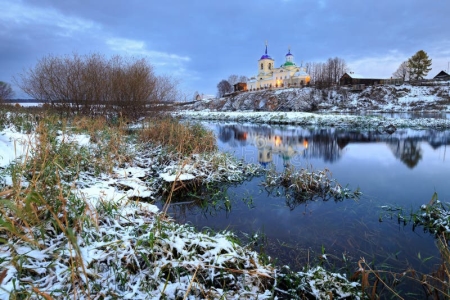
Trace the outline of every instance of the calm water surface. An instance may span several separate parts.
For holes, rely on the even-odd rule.
[[[342,185],[352,189],[360,188],[363,195],[358,201],[348,200],[337,202],[333,200],[297,203],[281,195],[269,194],[261,184],[263,177],[255,178],[240,185],[228,187],[226,194],[231,204],[231,210],[227,211],[223,205],[201,209],[198,205],[174,203],[171,209],[174,218],[180,222],[189,222],[200,228],[207,226],[216,230],[230,229],[238,233],[257,234],[263,238],[256,248],[276,258],[278,262],[299,269],[306,263],[316,261],[324,250],[329,259],[323,263],[340,270],[346,266],[344,257],[354,263],[362,257],[373,263],[374,267],[400,271],[410,267],[423,272],[435,270],[440,262],[440,256],[435,245],[435,238],[419,227],[413,231],[411,223],[398,222],[398,212],[408,216],[430,200],[434,192],[438,193],[440,201],[450,201],[450,131],[400,129],[392,134],[374,132],[325,128],[306,127],[204,123],[216,133],[220,149],[231,153],[247,162],[260,164],[267,168],[273,163],[279,171],[290,165],[300,168],[311,167],[316,170],[329,169],[333,177]],[[389,211],[381,207],[388,205],[402,210]],[[347,264],[353,268],[356,264]]]

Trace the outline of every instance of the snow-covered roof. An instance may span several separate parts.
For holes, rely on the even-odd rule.
[[[294,76],[309,76],[309,74],[302,70],[301,70],[297,72],[296,72]]]
[[[360,74],[352,73],[345,73],[348,75],[352,78],[359,79],[368,78]]]

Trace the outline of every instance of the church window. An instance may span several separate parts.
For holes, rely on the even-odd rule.
[[[260,66],[261,70],[263,70],[263,64],[262,62]]]
[[[268,68],[270,71],[272,66],[271,63],[268,64]]]

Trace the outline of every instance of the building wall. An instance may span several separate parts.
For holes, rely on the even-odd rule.
[[[268,88],[296,86],[307,85],[310,81],[310,77],[308,74],[299,76],[295,76],[296,72],[304,70],[304,69],[299,67],[295,67],[290,70],[286,68],[276,68],[271,70],[271,72],[260,73],[254,78],[250,79],[247,83],[248,90],[252,90],[264,88]]]
[[[272,73],[274,68],[274,63],[275,61],[271,59],[262,59],[258,61],[258,63],[259,69],[258,67],[259,73],[257,74],[262,75],[266,75]],[[261,66],[263,67],[261,70]]]

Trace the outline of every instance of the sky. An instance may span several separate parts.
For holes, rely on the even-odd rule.
[[[55,56],[101,54],[107,57],[118,55],[123,57],[144,58],[153,66],[156,74],[171,76],[177,80],[186,100],[191,100],[195,92],[217,95],[217,83],[233,74],[250,77],[257,74],[259,57],[264,54],[266,40],[268,44],[268,54],[275,59],[275,65],[282,65],[289,48],[297,65],[309,62],[324,62],[329,58],[339,57],[345,61],[350,71],[369,77],[390,78],[399,65],[420,50],[424,50],[432,60],[432,69],[427,78],[433,77],[442,70],[447,71],[450,63],[450,0],[444,0],[279,0],[228,0],[224,1],[204,0],[24,0],[0,0],[0,80],[11,84],[15,92],[15,98],[30,98],[15,85],[25,73],[36,65],[40,59],[50,55]]]

